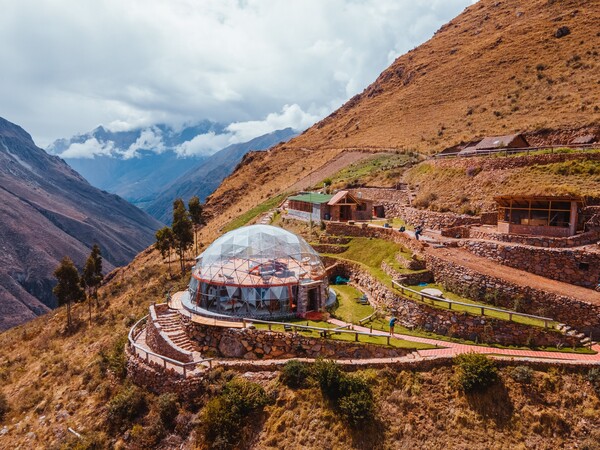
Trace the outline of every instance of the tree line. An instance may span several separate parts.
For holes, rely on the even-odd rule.
[[[198,197],[194,196],[188,202],[188,209],[186,209],[184,201],[180,198],[176,199],[173,204],[173,219],[171,227],[166,226],[156,232],[156,242],[155,247],[161,254],[163,258],[167,258],[170,272],[170,255],[174,249],[179,259],[181,274],[185,273],[185,255],[195,244],[195,252],[198,253],[198,243],[197,234],[201,227],[206,224],[204,208],[200,202]]]
[[[98,307],[98,289],[103,279],[102,268],[102,257],[100,247],[95,243],[80,275],[72,260],[67,256],[64,257],[54,273],[58,283],[53,289],[53,293],[57,297],[59,306],[67,305],[67,329],[71,330],[73,326],[71,308],[73,303],[83,301],[87,299],[90,325],[92,318],[92,300],[95,300]]]

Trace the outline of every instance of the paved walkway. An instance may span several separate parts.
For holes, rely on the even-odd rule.
[[[451,357],[459,354],[472,352],[492,355],[514,357],[541,360],[550,360],[559,362],[600,363],[600,344],[593,345],[592,349],[599,353],[593,354],[568,353],[528,350],[507,349],[464,344],[450,342],[428,338],[396,333],[394,333],[393,337],[413,342],[424,343],[440,347],[440,348],[425,350],[419,350],[416,352],[421,357],[426,358]],[[343,326],[348,325],[347,323],[336,319],[330,319],[329,322],[338,326]],[[362,326],[354,325],[353,330],[358,331],[369,332],[370,329]],[[373,334],[382,335],[387,335],[388,333],[377,330],[373,330]]]

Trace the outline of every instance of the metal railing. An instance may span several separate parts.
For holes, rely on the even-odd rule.
[[[556,149],[567,149],[576,152],[584,152],[589,150],[600,149],[600,144],[581,144],[572,146],[566,145],[555,145],[536,147],[512,148],[491,149],[485,150],[478,150],[471,153],[460,154],[461,151],[443,154],[438,154],[433,157],[438,158],[467,157],[488,156],[492,155],[505,156],[521,153],[528,155],[540,151],[549,150],[552,155]]]
[[[142,359],[147,363],[161,364],[151,360],[151,356],[162,362],[162,366],[165,369],[171,368],[177,371],[177,367],[181,369],[184,377],[187,377],[188,371],[192,371],[197,368],[198,365],[204,365],[208,362],[208,368],[212,368],[213,357],[185,363],[159,354],[145,348],[135,342],[139,336],[143,331],[143,325],[145,325],[148,318],[148,314],[133,325],[128,335],[129,347],[131,352]]]
[[[272,326],[275,325],[284,327],[284,332],[286,328],[296,333],[298,330],[317,331],[324,338],[330,338],[334,334],[347,334],[354,335],[355,342],[359,342],[359,336],[383,337],[387,337],[387,345],[390,345],[390,335],[378,333],[373,334],[372,327],[369,332],[364,332],[352,330],[346,330],[340,327],[334,328],[317,327],[308,325],[300,325],[295,323],[279,322],[270,321],[255,319],[244,319],[244,324],[262,323],[268,325],[268,330],[272,332]]]
[[[503,309],[491,307],[483,305],[461,302],[434,296],[409,288],[401,284],[394,280],[392,283],[403,295],[407,291],[420,297],[421,302],[428,303],[424,300],[426,299],[430,300],[430,304],[437,306],[436,303],[444,303],[448,304],[448,309],[452,310],[452,306],[454,305],[466,307],[477,310],[480,310],[482,316],[486,316],[485,311],[492,311],[508,315],[508,320],[512,322],[514,316],[538,320],[544,322],[544,328],[549,328],[549,323],[555,323],[556,321],[551,318],[534,315]]]

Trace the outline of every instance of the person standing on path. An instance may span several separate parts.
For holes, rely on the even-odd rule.
[[[391,335],[393,335],[394,331],[395,323],[397,322],[397,318],[393,316],[392,317],[389,322],[390,334]]]

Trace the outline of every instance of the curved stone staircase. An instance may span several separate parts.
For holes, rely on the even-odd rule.
[[[184,332],[179,313],[175,311],[171,310],[162,311],[158,310],[157,313],[157,321],[163,331],[174,345],[178,347],[179,349],[194,353],[198,353],[195,346],[185,332]]]

